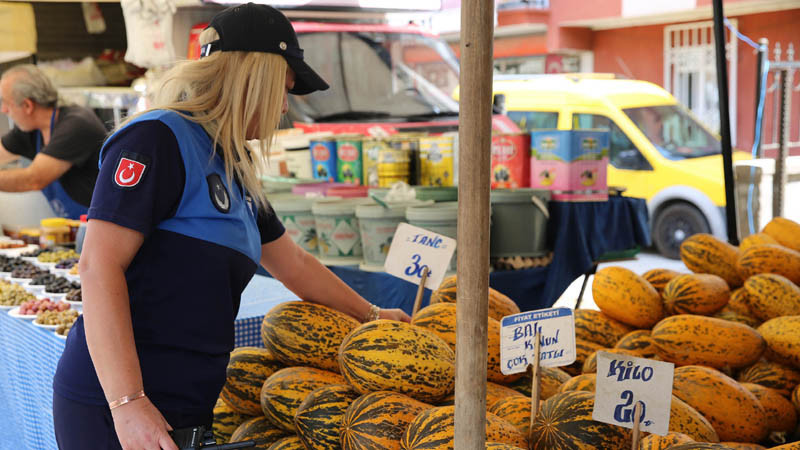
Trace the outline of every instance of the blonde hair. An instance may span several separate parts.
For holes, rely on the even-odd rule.
[[[228,184],[235,176],[261,208],[267,204],[266,195],[261,187],[260,176],[268,162],[269,152],[279,123],[285,90],[287,64],[284,58],[277,54],[259,52],[219,51],[198,60],[180,62],[164,74],[159,83],[153,90],[153,107],[148,110],[163,109],[172,110],[185,118],[202,126],[211,137],[215,148],[219,146],[222,151]],[[199,43],[203,45],[218,39],[220,35],[212,28],[208,28],[199,37]],[[260,151],[253,150],[247,143],[248,130],[254,132],[260,142]],[[122,126],[145,111],[123,122]]]

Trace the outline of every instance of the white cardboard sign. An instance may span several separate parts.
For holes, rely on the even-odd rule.
[[[506,375],[522,372],[526,370],[528,366],[534,362],[535,338],[540,338],[540,366],[547,367],[555,367],[568,365],[574,362],[576,358],[574,318],[572,308],[550,308],[527,312],[504,317],[501,322],[501,372]]]
[[[442,282],[455,250],[457,242],[453,239],[406,223],[400,223],[397,228],[384,266],[385,272],[419,285],[424,267],[427,266],[429,271],[425,287],[433,290],[437,288]]]
[[[674,364],[665,362],[606,352],[598,352],[597,361],[596,393],[592,418],[597,421],[621,426],[633,429],[633,412],[637,402],[641,402],[643,407],[640,417],[640,430],[664,436],[668,433],[674,368]]]

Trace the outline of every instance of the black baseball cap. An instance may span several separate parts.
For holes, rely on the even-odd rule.
[[[303,50],[299,45],[293,26],[283,13],[270,6],[249,3],[228,8],[213,16],[209,26],[218,32],[220,38],[202,47],[201,56],[206,56],[216,51],[229,51],[262,52],[278,54],[283,56],[296,75],[294,88],[288,92],[298,95],[304,95],[320,90],[325,90],[330,87],[303,59]]]

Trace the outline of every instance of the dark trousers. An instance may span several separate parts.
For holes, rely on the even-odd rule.
[[[121,446],[117,437],[110,410],[107,406],[89,405],[67,399],[54,393],[53,398],[53,411],[55,434],[57,444],[60,450],[121,450]],[[203,425],[210,426],[213,414],[210,410],[207,414],[190,414],[161,410],[162,414],[170,425],[175,429]]]

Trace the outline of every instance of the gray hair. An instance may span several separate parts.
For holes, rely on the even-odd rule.
[[[22,64],[10,68],[3,73],[2,78],[6,78],[13,75],[17,75],[12,85],[11,90],[14,102],[18,104],[22,103],[25,99],[29,99],[35,103],[47,107],[54,107],[58,100],[58,93],[50,78],[36,66],[31,64]]]

